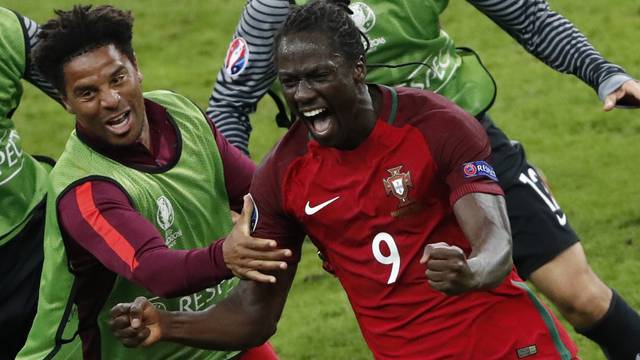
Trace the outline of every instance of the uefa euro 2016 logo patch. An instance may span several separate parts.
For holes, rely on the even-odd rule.
[[[476,161],[474,162],[470,162],[463,164],[463,172],[465,178],[471,178],[481,176],[487,177],[495,181],[498,181],[496,174],[491,165],[484,161]]]
[[[233,39],[230,45],[225,59],[224,68],[227,74],[231,76],[237,76],[244,71],[249,61],[249,50],[248,46],[246,42],[243,38],[240,37]]]

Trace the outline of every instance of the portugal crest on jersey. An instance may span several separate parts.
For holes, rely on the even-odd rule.
[[[246,42],[243,38],[239,37],[234,39],[233,39],[230,45],[225,58],[224,68],[227,74],[231,76],[236,76],[240,74],[246,67],[249,61],[249,50],[248,46]]]
[[[409,171],[405,173],[400,172],[403,166],[402,165],[386,170],[392,175],[382,181],[387,195],[393,195],[400,200],[400,207],[408,205],[411,203],[410,199],[408,197],[409,188],[413,187],[411,179],[411,175]]]

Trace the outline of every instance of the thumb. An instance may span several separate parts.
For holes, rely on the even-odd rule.
[[[613,94],[610,94],[605,98],[604,103],[603,109],[604,111],[608,111],[612,110],[615,106],[617,98],[614,92]]]
[[[248,235],[250,233],[251,219],[253,215],[254,209],[253,199],[249,193],[243,197],[243,207],[239,218],[236,223],[237,227],[242,230],[243,233]]]
[[[147,302],[147,299],[143,297],[137,297],[131,305],[129,315],[131,327],[135,328],[139,328],[142,324],[142,316],[144,308]]]

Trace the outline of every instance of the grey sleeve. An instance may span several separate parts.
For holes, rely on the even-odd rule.
[[[24,75],[24,79],[39,89],[57,102],[62,103],[59,95],[56,89],[47,81],[46,81],[38,71],[32,60],[31,54],[39,40],[38,36],[39,28],[38,24],[34,21],[26,17],[19,15],[23,24],[23,27],[25,31],[25,37],[28,42],[24,45],[27,49],[28,59],[28,65]]]
[[[285,22],[290,10],[289,0],[251,0],[247,3],[233,37],[232,44],[242,47],[246,45],[246,53],[243,55],[239,53],[234,54],[231,47],[218,74],[209,101],[206,113],[214,122],[219,131],[235,146],[247,154],[249,153],[248,146],[251,127],[249,120],[249,114],[255,111],[257,103],[269,89],[276,77],[276,71],[273,62],[273,37]]]
[[[603,85],[610,88],[614,85],[620,86],[622,78],[631,79],[622,68],[605,60],[597,50],[591,45],[583,34],[568,20],[561,15],[551,10],[548,3],[543,0],[466,0],[487,16],[519,42],[527,51],[557,71],[575,75],[601,95],[607,89],[602,89]],[[605,81],[615,76],[615,81]]]

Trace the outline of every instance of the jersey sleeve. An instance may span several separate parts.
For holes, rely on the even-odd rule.
[[[154,226],[133,208],[126,193],[116,184],[106,180],[88,180],[76,185],[62,195],[58,203],[58,218],[65,241],[72,241],[87,251],[105,267],[111,271],[147,289],[156,295],[164,297],[178,296],[192,293],[213,285],[232,276],[225,264],[222,253],[222,241],[218,241],[205,248],[188,250],[174,250],[167,247],[164,239]]]
[[[428,146],[441,178],[445,180],[451,191],[449,200],[452,205],[461,197],[467,193],[478,192],[500,195],[504,194],[498,183],[498,180],[491,164],[491,149],[489,140],[481,124],[475,119],[460,109],[443,109],[427,112],[427,120],[417,125],[427,140]]]
[[[39,25],[34,21],[21,15],[18,15],[22,23],[23,29],[25,36],[25,46],[28,54],[27,61],[28,65],[24,75],[24,79],[39,89],[47,95],[62,105],[62,103],[60,96],[56,89],[47,81],[42,76],[33,62],[31,54],[33,50],[39,41],[38,34],[40,30]]]
[[[285,171],[281,164],[275,161],[274,156],[270,155],[265,160],[258,168],[252,181],[250,194],[254,203],[254,212],[252,218],[252,236],[276,240],[281,248],[288,248],[293,251],[292,262],[299,262],[301,254],[301,247],[305,234],[300,224],[289,214],[285,210],[284,205],[282,175]]]
[[[548,2],[543,0],[467,0],[508,33],[530,53],[552,68],[560,72],[573,74],[600,93],[604,81],[616,75],[626,75],[622,68],[605,60],[599,52],[592,46],[584,35],[566,18],[550,9]]]

